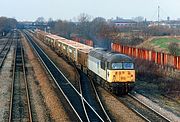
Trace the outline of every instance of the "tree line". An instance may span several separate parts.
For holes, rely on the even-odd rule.
[[[120,43],[123,45],[134,46],[138,45],[144,41],[145,40],[152,36],[165,36],[176,35],[180,35],[180,29],[178,28],[171,28],[164,26],[158,25],[160,26],[147,26],[151,23],[139,17],[133,19],[137,22],[136,26],[130,26],[118,27],[113,23],[113,19],[107,20],[105,18],[101,17],[97,17],[92,19],[92,17],[87,14],[83,13],[77,17],[76,21],[71,22],[73,21],[59,20],[53,21],[51,18],[46,22],[48,27],[46,31],[62,36],[69,39],[73,39],[71,37],[74,35],[78,37],[83,37],[81,38],[93,40],[94,44],[95,45],[107,48],[110,48],[111,42],[115,42]],[[45,22],[45,20],[43,17],[39,17],[36,22],[41,23]]]
[[[97,17],[93,19],[92,18],[92,17],[86,14],[82,13],[77,18],[77,22],[68,21],[64,20],[65,21],[61,20],[54,21],[51,19],[49,19],[48,24],[50,32],[62,36],[66,38],[71,39],[72,35],[76,35],[77,37],[81,37],[85,39],[89,39],[94,41],[94,45],[96,45],[100,46],[105,45],[102,47],[109,48],[110,40],[111,33],[115,32],[116,28],[105,19],[101,17]],[[101,40],[102,41],[97,41],[97,40]]]
[[[17,24],[18,24],[17,20],[13,18],[1,17],[0,18],[0,36],[2,36],[2,35],[7,33],[12,29],[16,28]]]
[[[48,24],[49,27],[51,32],[54,33],[61,35],[67,38],[70,38],[71,36],[71,34],[78,34],[78,35],[87,39],[92,39],[95,37],[93,36],[109,37],[110,32],[114,32],[115,28],[105,19],[101,17],[97,17],[92,20],[91,21],[92,17],[86,14],[82,13],[77,18],[77,22],[68,21],[64,20],[60,20],[54,21],[51,19],[49,19]]]

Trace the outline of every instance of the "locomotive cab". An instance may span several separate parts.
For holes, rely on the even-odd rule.
[[[125,55],[121,54],[115,54],[111,56],[110,56],[107,61],[107,81],[112,83],[113,82],[135,82],[135,72],[133,60],[129,57]]]
[[[127,93],[133,88],[135,80],[135,72],[134,63],[132,58],[126,55],[117,53],[110,52],[106,50],[100,49],[94,49],[90,51],[88,57],[88,69],[96,75],[97,76],[93,76],[96,77],[98,83],[102,85],[104,87],[116,94]]]

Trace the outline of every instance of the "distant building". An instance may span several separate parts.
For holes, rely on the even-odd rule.
[[[147,26],[151,27],[160,26],[158,25],[170,28],[180,28],[180,21],[174,20],[167,20],[165,21],[160,21],[159,23],[157,22],[152,22]]]
[[[43,30],[47,28],[47,23],[31,22],[29,21],[22,21],[24,22],[19,22],[18,27],[18,28],[23,29],[34,29],[39,28]]]
[[[178,20],[171,20],[166,23],[169,24],[171,28],[180,28],[180,21]]]
[[[160,26],[163,27],[161,26],[166,27],[170,28],[170,25],[165,22],[161,21],[163,22],[152,22],[147,26],[149,27],[153,27]]]
[[[119,18],[115,20],[112,20],[112,23],[115,24],[116,27],[133,27],[137,26],[137,22],[134,21],[129,19],[123,19]]]

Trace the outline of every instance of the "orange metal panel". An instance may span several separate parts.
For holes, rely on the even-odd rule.
[[[129,51],[129,49],[126,45],[125,50],[126,51],[125,54],[128,55]]]
[[[80,42],[80,38],[79,37],[75,37],[75,41],[78,42]]]
[[[128,56],[129,51],[129,47],[126,46],[126,53]]]
[[[156,63],[162,65],[174,66],[175,68],[180,69],[180,56],[176,57],[178,56],[175,57],[171,55],[163,53],[152,51],[150,50],[140,49],[132,47],[124,46],[119,44],[113,43],[111,45],[112,51],[113,51],[129,55],[135,57],[146,60],[155,62]],[[88,44],[88,46],[91,42],[91,40],[86,40],[86,44]]]
[[[126,48],[125,52],[126,50],[125,54],[129,55],[129,47],[126,46],[125,50]]]
[[[126,54],[127,50],[126,46],[124,46],[124,54]]]
[[[140,58],[143,59],[143,49],[140,49]]]
[[[177,60],[177,56],[174,56],[174,67],[177,68],[178,66],[178,65],[177,62],[178,64]]]
[[[164,53],[161,53],[161,64],[164,65]]]
[[[141,56],[141,51],[142,50],[138,49],[138,56],[136,57],[141,58],[141,57],[140,54]]]
[[[144,50],[142,48],[140,52],[141,52],[141,56],[140,54],[142,60],[143,58],[144,60]]]
[[[126,54],[126,46],[123,46],[122,50],[123,48],[123,52],[121,53]]]
[[[117,44],[115,43],[113,43],[113,51],[118,52],[117,48]]]
[[[178,56],[178,70],[180,70],[180,56]]]
[[[151,61],[156,62],[157,57],[156,53],[157,54],[156,52],[152,51],[151,54]]]
[[[121,48],[119,44],[117,47],[118,52],[121,52]]]
[[[160,52],[158,52],[157,55],[157,63],[161,65],[162,64],[161,60],[162,62],[161,57],[162,57]]]
[[[148,50],[146,50],[146,60],[150,61],[150,56],[149,58],[150,51]]]
[[[116,52],[119,52],[119,44],[116,44],[115,47]]]
[[[133,56],[133,49],[134,48],[130,47],[130,56]]]
[[[143,48],[142,51],[142,59],[146,60],[146,52]]]
[[[118,44],[114,44],[113,47],[114,51],[116,51],[116,47],[118,47],[116,45]]]
[[[122,46],[122,52],[124,55],[125,50],[124,52],[124,46]]]
[[[170,66],[170,56],[171,55],[167,54],[167,65]]]
[[[137,57],[137,49],[135,48],[133,48],[133,57]]]
[[[166,54],[164,54],[163,59],[163,64],[166,65],[168,64],[167,57],[169,56]]]
[[[126,54],[126,46],[123,46],[123,53]]]
[[[123,46],[121,45],[119,45],[119,50],[120,48],[119,52],[122,53],[123,53]]]
[[[118,52],[118,44],[114,44],[114,51],[117,52]]]
[[[117,49],[116,51],[117,47],[117,44],[114,43],[113,45],[113,49],[116,53]]]
[[[93,41],[91,40],[85,40],[85,44],[92,47],[93,45]]]
[[[128,47],[128,53],[129,57],[131,55],[130,48],[132,47]]]

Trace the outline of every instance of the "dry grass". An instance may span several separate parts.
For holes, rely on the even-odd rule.
[[[154,51],[160,52],[169,53],[168,46],[170,43],[171,42],[175,42],[179,43],[180,46],[180,42],[179,38],[168,36],[163,37],[165,36],[161,37],[152,37],[144,41],[144,42],[137,46],[139,48],[143,48],[151,50],[156,50]]]

